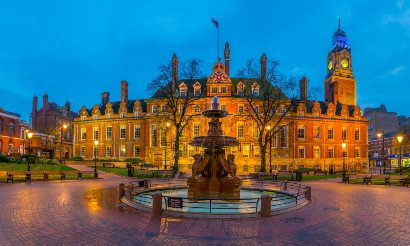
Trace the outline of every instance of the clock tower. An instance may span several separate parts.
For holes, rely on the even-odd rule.
[[[348,43],[347,37],[344,31],[340,29],[340,19],[339,21],[339,27],[333,35],[332,40],[332,46],[329,50],[327,58],[327,74],[324,81],[325,93],[325,101],[337,104],[337,102],[347,105],[356,105],[356,80],[353,74],[351,50],[351,46]]]

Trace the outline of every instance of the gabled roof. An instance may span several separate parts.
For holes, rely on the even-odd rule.
[[[114,114],[118,114],[118,111],[120,108],[121,101],[117,101],[115,102],[109,102],[112,106],[112,107]],[[127,113],[133,113],[134,104],[136,100],[129,100],[126,106],[127,110]],[[103,103],[99,104],[98,104],[100,112],[100,115],[105,115],[106,107],[107,103],[101,104]],[[140,101],[143,113],[144,112],[146,112],[146,108],[147,106],[144,100],[137,100]],[[92,107],[86,110],[88,115],[92,115],[93,108]]]

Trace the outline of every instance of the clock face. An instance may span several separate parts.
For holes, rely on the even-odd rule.
[[[341,62],[342,67],[343,67],[347,68],[349,64],[347,59],[342,59]]]
[[[329,61],[328,65],[328,69],[329,71],[332,67],[332,61]]]

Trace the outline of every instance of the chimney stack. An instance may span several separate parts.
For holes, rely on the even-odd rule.
[[[103,92],[105,93],[101,93],[102,99],[102,104],[105,104],[109,102],[109,97],[110,93],[108,92]]]
[[[307,100],[307,79],[308,78],[304,77],[300,80],[300,99],[303,100]]]
[[[71,106],[68,100],[65,105],[67,108],[67,114],[70,115],[70,106]]]
[[[264,81],[265,83],[266,79],[266,64],[267,58],[265,53],[264,53],[261,58],[260,60],[261,66],[261,77],[262,81]]]
[[[121,82],[121,102],[125,102],[126,105],[128,102],[128,83],[124,80],[122,81]]]
[[[229,43],[227,42],[226,41],[224,54],[225,58],[225,72],[228,77],[229,75],[229,55],[230,57]]]
[[[38,106],[38,97],[37,99],[36,94],[33,98],[32,113],[32,128],[33,130],[36,124],[35,119],[36,121],[36,114]]]
[[[47,127],[46,122],[46,113],[48,110],[48,97],[47,92],[44,96],[43,94],[43,120],[45,129]]]
[[[176,85],[178,78],[178,59],[175,53],[174,54],[172,58],[172,90],[175,90]]]

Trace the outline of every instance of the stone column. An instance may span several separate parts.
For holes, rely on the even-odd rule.
[[[260,212],[262,218],[263,217],[267,218],[271,217],[271,195],[267,194],[263,194],[262,196],[261,194],[261,208]]]
[[[282,184],[282,190],[287,190],[287,180],[284,180]]]
[[[125,194],[124,186],[125,188],[124,183],[120,183],[119,186],[119,199],[120,201]]]
[[[160,215],[162,212],[162,193],[158,192],[154,192],[156,193],[153,193],[152,210],[152,214],[156,215]]]
[[[310,201],[312,200],[311,197],[311,187],[312,186],[308,185],[306,187],[306,199]]]

